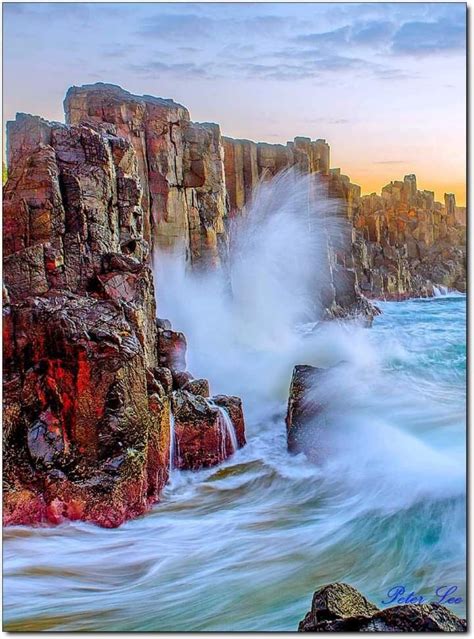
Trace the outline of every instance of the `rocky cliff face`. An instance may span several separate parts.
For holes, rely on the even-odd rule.
[[[150,96],[135,96],[117,86],[99,83],[80,87],[73,87],[68,91],[64,103],[67,123],[73,125],[90,124],[128,140],[135,151],[138,174],[142,188],[140,204],[144,212],[144,238],[154,247],[184,251],[189,262],[196,268],[210,268],[219,266],[226,253],[226,236],[224,226],[226,199],[223,169],[223,151],[219,127],[214,124],[198,124],[191,122],[188,110],[174,101]]]
[[[186,187],[190,169],[169,168],[170,184],[157,186],[156,168],[175,158],[173,126],[183,127],[181,167],[195,161],[190,150],[205,139],[206,149],[213,149],[214,133],[191,127],[181,106],[165,107],[173,112],[168,131],[171,146],[161,147],[164,106],[131,101],[129,105],[115,106],[128,127],[135,114],[151,109],[159,135],[144,134],[144,141],[155,149],[155,156],[147,146],[147,175],[140,177],[144,160],[130,140],[132,128],[124,138],[115,126],[93,121],[67,126],[20,114],[8,126],[8,180],[4,189],[4,518],[6,524],[58,523],[66,518],[88,520],[110,528],[144,512],[157,499],[168,478],[170,465],[194,469],[219,463],[245,443],[241,400],[223,397],[209,399],[208,384],[186,372],[186,341],[164,320],[157,321],[152,273],[149,266],[150,212],[158,214],[157,224],[168,222],[158,216],[190,198],[199,208],[213,194],[198,186]],[[210,207],[211,227],[200,226],[200,254],[205,264],[217,260],[217,210]],[[171,428],[171,411],[187,434]],[[137,123],[135,145],[143,138]],[[186,407],[184,425],[180,423],[183,403]],[[194,214],[184,204],[180,214]],[[212,241],[202,251],[208,231]],[[175,115],[185,123],[170,124]],[[191,232],[187,237],[195,250]],[[182,184],[172,182],[177,175]]]
[[[239,214],[245,205],[250,202],[252,194],[260,179],[269,179],[284,169],[294,166],[298,167],[302,172],[328,174],[330,153],[329,146],[325,140],[312,141],[308,138],[298,137],[285,146],[278,144],[256,143],[252,141],[223,137],[225,165],[225,175],[230,215]]]
[[[317,173],[327,196],[338,201],[338,215],[347,222],[347,227],[341,226],[341,237],[330,240],[328,253],[330,292],[325,301],[331,316],[347,314],[347,309],[367,308],[363,301],[365,297],[392,299],[433,295],[434,286],[443,286],[464,292],[466,287],[465,210],[456,206],[454,195],[446,193],[444,205],[434,201],[434,193],[418,190],[415,175],[405,176],[404,180],[392,182],[383,188],[381,195],[361,196],[361,189],[338,169],[330,169],[330,152],[325,140],[312,141],[308,138],[298,138],[284,146],[224,138],[226,181],[231,215],[239,215],[251,201],[253,190],[260,179],[266,179],[287,168],[295,167],[304,173]]]
[[[165,320],[157,320],[152,265],[154,249],[179,249],[192,269],[217,269],[226,263],[228,240],[225,218],[238,215],[250,201],[256,184],[293,165],[306,173],[318,173],[329,197],[339,199],[340,238],[327,238],[327,266],[315,275],[328,317],[358,314],[371,318],[375,311],[363,295],[397,297],[432,294],[433,284],[465,289],[464,227],[453,197],[447,196],[444,206],[435,202],[432,193],[418,191],[413,175],[385,187],[381,196],[360,197],[360,188],[331,167],[327,142],[300,137],[284,146],[221,138],[218,125],[191,123],[188,111],[171,100],[133,95],[113,85],[99,84],[70,89],[65,99],[66,125],[23,114],[8,124],[8,180],[4,189],[4,450],[5,487],[4,516],[6,524],[83,519],[111,527],[141,513],[158,498],[171,466],[194,469],[219,463],[245,443],[242,407],[238,397],[211,397],[206,380],[196,379],[186,370],[186,340]],[[289,421],[290,439],[298,450],[301,415],[296,401]]]
[[[357,234],[353,249],[359,284],[363,293],[368,296],[401,299],[414,296],[431,296],[435,285],[466,292],[466,229],[458,215],[454,194],[445,194],[444,206],[434,200],[434,192],[418,190],[415,175],[406,175],[403,181],[394,181],[383,188],[380,197],[374,194],[361,198],[352,218]]]

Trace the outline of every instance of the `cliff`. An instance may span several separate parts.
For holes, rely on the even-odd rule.
[[[246,442],[240,399],[221,396],[210,399],[208,383],[187,373],[185,336],[172,330],[167,320],[157,320],[153,278],[149,263],[152,210],[156,203],[155,161],[164,161],[158,150],[154,161],[148,151],[149,176],[140,179],[140,158],[129,138],[120,136],[114,126],[93,122],[71,126],[53,123],[21,113],[8,126],[8,180],[4,188],[4,292],[3,316],[4,372],[4,524],[58,523],[64,519],[84,519],[110,528],[144,512],[158,498],[172,467],[195,469],[220,463]],[[198,192],[198,188],[171,184],[161,191],[169,209],[190,197],[201,203],[208,193]],[[203,262],[217,257],[216,245],[210,242],[211,251],[200,252]],[[216,237],[216,228],[200,226],[200,238]],[[190,129],[180,108],[170,104],[169,110],[184,118],[183,129]],[[205,137],[212,155],[212,135]],[[147,196],[142,189],[142,182],[150,187]]]
[[[214,124],[198,124],[191,122],[188,110],[174,101],[148,96],[135,96],[115,85],[98,83],[69,89],[64,102],[66,122],[71,125],[89,124],[128,140],[134,149],[137,160],[137,170],[142,189],[141,206],[144,212],[144,238],[152,246],[183,251],[191,265],[206,268],[218,267],[226,254],[226,236],[223,222],[226,212],[225,203],[226,197],[223,170],[223,153],[219,127]]]
[[[374,194],[361,198],[352,219],[357,232],[354,253],[359,283],[363,293],[368,296],[402,299],[407,297],[432,295],[434,285],[466,292],[466,229],[458,215],[454,194],[445,194],[444,206],[434,200],[434,192],[418,190],[415,175],[406,175],[403,181],[394,181],[383,188],[380,197]]]
[[[429,192],[418,192],[414,175],[385,187],[381,196],[361,197],[360,188],[331,166],[327,142],[300,137],[285,146],[222,138],[217,124],[193,124],[186,109],[171,100],[133,95],[114,85],[99,84],[70,89],[65,100],[66,124],[52,123],[35,116],[20,114],[7,125],[8,180],[4,188],[4,520],[6,524],[83,519],[111,527],[144,512],[159,496],[172,468],[195,469],[220,463],[246,442],[242,405],[238,397],[211,396],[207,380],[195,379],[186,369],[186,339],[159,316],[160,291],[155,291],[151,265],[161,249],[178,250],[191,269],[206,270],[225,267],[228,253],[228,220],[249,205],[255,185],[289,167],[319,175],[327,197],[338,201],[338,238],[327,236],[327,262],[313,277],[322,294],[326,317],[361,315],[370,321],[376,311],[363,295],[393,297],[433,294],[433,284],[465,289],[464,228],[452,195],[439,205]]]
[[[224,138],[224,163],[230,215],[238,215],[251,203],[252,192],[259,180],[268,179],[280,171],[293,167],[304,173],[317,173],[325,189],[325,196],[339,201],[338,215],[348,222],[348,227],[342,238],[328,247],[334,297],[326,302],[333,315],[343,314],[349,307],[365,297],[392,299],[432,296],[436,285],[466,292],[466,238],[465,234],[466,210],[456,206],[454,194],[445,194],[445,203],[434,202],[434,192],[418,190],[415,175],[406,175],[403,181],[393,181],[382,189],[381,195],[361,196],[361,189],[338,169],[330,168],[330,151],[326,141],[299,137],[285,146]]]

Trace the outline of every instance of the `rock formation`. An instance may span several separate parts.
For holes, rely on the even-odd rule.
[[[227,219],[240,213],[250,203],[255,185],[289,167],[319,175],[329,197],[339,200],[339,238],[327,237],[327,266],[313,276],[322,293],[327,318],[361,315],[370,320],[376,311],[364,296],[396,298],[432,294],[434,285],[465,289],[465,229],[453,196],[447,194],[444,206],[435,202],[432,193],[417,190],[414,175],[384,187],[381,196],[361,197],[360,188],[331,166],[327,141],[298,138],[284,146],[221,138],[218,125],[192,123],[187,109],[171,100],[131,94],[117,86],[99,83],[70,89],[65,99],[66,125],[23,114],[7,125],[8,180],[4,188],[4,417],[5,523],[24,523],[82,518],[109,527],[144,512],[159,496],[171,466],[194,469],[219,463],[245,442],[242,408],[238,397],[211,397],[207,380],[195,379],[186,369],[186,339],[165,320],[157,319],[152,264],[162,250],[178,249],[191,269],[225,268],[228,248]],[[288,416],[290,449],[298,450],[304,414],[297,398]],[[175,411],[174,429],[169,415]]]
[[[318,418],[324,413],[324,407],[321,402],[311,397],[311,390],[325,374],[325,370],[307,365],[297,365],[294,369],[290,386],[286,419],[288,450],[294,453],[305,452],[309,459],[317,461],[320,444],[316,431]]]
[[[193,123],[186,108],[170,100],[148,96],[135,96],[115,85],[99,83],[69,89],[64,102],[67,123],[73,125],[90,124],[128,140],[136,152],[137,170],[142,188],[141,206],[144,212],[144,238],[153,246],[166,249],[184,250],[189,261],[195,267],[210,268],[219,266],[226,253],[226,238],[224,224],[226,197],[224,181],[223,154],[219,125]]]
[[[444,206],[434,200],[434,192],[418,190],[415,175],[406,175],[403,181],[392,182],[383,188],[381,196],[373,194],[361,198],[352,218],[357,233],[353,248],[358,281],[361,290],[366,296],[390,299],[403,299],[409,297],[423,297],[433,295],[433,286],[442,286],[464,292],[466,288],[466,230],[458,215],[454,194],[445,194]]]
[[[341,316],[360,311],[370,316],[370,310],[364,298],[400,299],[433,295],[433,286],[442,286],[464,292],[466,287],[465,209],[456,206],[454,194],[446,194],[444,205],[434,201],[434,192],[417,190],[416,176],[409,175],[384,187],[381,195],[361,196],[361,189],[339,170],[329,167],[329,148],[324,139],[312,142],[309,138],[298,138],[284,146],[224,138],[226,180],[230,215],[239,215],[251,201],[252,192],[259,180],[266,179],[285,169],[295,167],[304,173],[318,173],[320,182],[326,186],[325,196],[339,200],[338,216],[347,223],[339,238],[330,238],[328,255],[331,291],[325,300],[330,316]]]
[[[409,604],[399,605],[381,610],[371,603],[359,592],[355,588],[343,583],[335,583],[323,587],[314,593],[311,608],[299,625],[298,631],[305,632],[466,632],[467,628],[466,620],[458,617],[446,607],[437,603],[421,604]]]
[[[206,191],[195,185],[188,188],[190,169],[167,168],[183,182],[157,186],[155,170],[159,161],[177,160],[169,146],[160,149],[163,104],[130,100],[130,106],[116,107],[130,125],[127,108],[152,111],[159,136],[134,128],[151,147],[147,149],[148,180],[140,177],[144,161],[130,140],[114,126],[95,122],[65,126],[20,113],[8,126],[8,178],[4,192],[4,524],[58,523],[64,519],[83,519],[111,528],[144,512],[157,499],[168,478],[170,463],[171,410],[177,410],[177,422],[194,436],[177,433],[181,459],[178,467],[195,469],[219,463],[245,443],[243,415],[240,400],[231,397],[201,398],[206,383],[186,372],[186,342],[183,334],[173,331],[167,320],[157,320],[152,272],[149,265],[150,218],[146,206],[159,217],[164,211],[158,203],[159,187],[168,212],[189,197],[198,210],[208,201],[218,205],[210,186]],[[204,141],[211,150],[215,135],[189,125],[185,111],[174,105],[169,132],[172,149],[185,145],[187,162],[197,162],[190,150]],[[200,225],[199,249],[189,233],[191,252],[198,251],[205,263],[217,260],[217,223],[220,211],[209,206],[210,226]],[[187,401],[185,425],[181,420],[180,398],[184,394]],[[185,129],[180,143],[172,127]],[[228,418],[224,422],[219,406],[226,406]],[[236,444],[231,443],[232,428],[237,431]],[[142,194],[142,182],[148,187],[148,196]],[[200,404],[210,402],[203,413]]]

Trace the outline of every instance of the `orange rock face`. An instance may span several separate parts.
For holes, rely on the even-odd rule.
[[[465,228],[456,217],[455,197],[451,194],[445,194],[445,205],[435,202],[433,192],[417,190],[416,176],[408,175],[401,181],[392,182],[383,188],[381,196],[373,195],[362,197],[352,215],[355,228],[358,232],[355,247],[355,261],[360,289],[368,297],[382,297],[388,299],[403,299],[407,297],[432,295],[434,286],[441,286],[464,292],[466,285],[466,263]]]

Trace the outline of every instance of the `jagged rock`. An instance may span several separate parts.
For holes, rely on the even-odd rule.
[[[209,384],[208,380],[204,379],[193,379],[185,383],[182,387],[184,391],[186,390],[195,395],[206,397],[210,397],[210,391]]]
[[[159,361],[160,365],[177,371],[184,371],[186,368],[186,350],[187,348],[186,339],[183,333],[159,328],[158,331],[158,341]]]
[[[171,370],[165,367],[159,367],[152,370],[155,378],[159,381],[164,390],[165,394],[169,395],[173,389],[173,378]]]
[[[458,222],[454,195],[446,193],[444,206],[434,200],[434,192],[417,190],[416,176],[408,175],[401,181],[393,181],[382,189],[381,197],[374,194],[360,198],[359,206],[352,219],[358,234],[354,252],[359,284],[365,296],[399,300],[411,297],[427,297],[433,295],[433,285],[440,285],[461,291],[465,290],[466,263],[465,228]]]
[[[340,217],[348,223],[346,237],[329,239],[328,248],[329,273],[317,283],[323,289],[322,300],[328,317],[361,317],[370,324],[377,311],[364,298],[405,299],[409,297],[424,297],[433,295],[433,285],[441,285],[464,292],[466,288],[465,209],[457,207],[454,194],[445,194],[444,206],[434,200],[434,192],[417,190],[416,176],[408,175],[401,181],[392,182],[383,188],[380,196],[374,195],[361,197],[361,189],[337,168],[329,168],[329,147],[325,141],[299,137],[285,146],[224,138],[224,162],[230,214],[238,216],[251,201],[253,190],[260,179],[273,176],[290,167],[297,167],[302,173],[318,173],[321,184],[325,185],[327,196],[337,200]]]
[[[342,583],[335,583],[324,587],[314,593],[311,609],[300,623],[298,628],[300,632],[436,632],[463,632],[467,630],[466,620],[458,617],[447,608],[437,603],[425,604],[410,604],[400,605],[381,610],[371,603],[353,587]]]
[[[175,390],[183,388],[190,382],[194,379],[193,375],[187,371],[174,371],[173,369],[172,373],[173,383],[173,387]]]
[[[307,365],[298,365],[294,368],[290,387],[286,419],[288,451],[295,453],[304,452],[311,461],[318,461],[320,453],[319,433],[321,428],[320,419],[326,409],[319,399],[313,398],[312,389],[325,375],[325,370]]]
[[[197,268],[211,268],[219,266],[226,253],[224,218],[226,214],[222,143],[218,125],[192,123],[187,108],[170,100],[148,96],[135,96],[115,85],[99,83],[69,89],[64,104],[67,123],[74,125],[87,124],[120,136],[130,142],[135,151],[142,190],[141,206],[144,212],[144,239],[162,249],[181,248],[188,254],[191,264]]]
[[[215,404],[225,409],[229,415],[233,423],[236,436],[239,448],[245,446],[246,442],[244,416],[241,398],[235,396],[217,395],[212,398],[214,403]]]
[[[174,424],[177,446],[176,467],[183,470],[195,470],[216,465],[222,462],[235,452],[232,435],[229,431],[222,410],[226,410],[232,422],[237,442],[237,449],[245,445],[244,424],[241,404],[238,398],[221,396],[209,399],[192,394],[184,389],[173,392],[173,404]],[[221,411],[218,406],[224,407]]]
[[[166,322],[157,322],[153,284],[146,233],[147,215],[143,212],[139,165],[133,143],[117,135],[120,126],[95,122],[73,126],[50,123],[34,116],[20,115],[8,125],[9,178],[4,189],[4,221],[6,231],[4,249],[4,524],[58,523],[66,519],[81,519],[110,527],[143,513],[157,499],[168,478],[170,459],[170,398],[174,375],[185,374],[186,340]],[[189,130],[186,144],[194,147],[191,170],[199,176],[203,171],[195,156],[209,136],[218,144],[218,130],[202,126],[193,138]],[[146,107],[157,116],[174,109],[186,120],[184,110],[154,101]],[[147,141],[161,154],[162,132],[159,128]],[[216,440],[215,460],[223,460],[224,442]],[[193,467],[199,467],[200,450],[194,450]],[[209,441],[203,462],[207,465],[212,454]],[[155,186],[159,171],[151,168],[150,180]],[[132,102],[140,114],[143,105]]]

